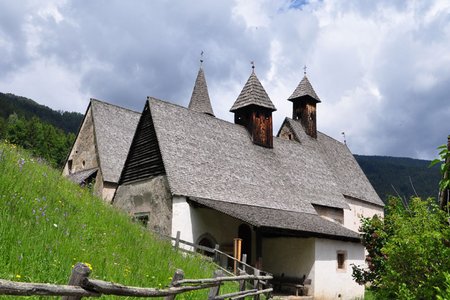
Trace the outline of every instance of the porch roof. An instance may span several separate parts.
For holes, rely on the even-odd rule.
[[[90,169],[84,170],[74,173],[70,174],[68,177],[71,181],[76,183],[79,184],[83,183],[84,181],[90,177],[96,172],[98,171],[98,168],[94,168]]]
[[[325,219],[315,214],[291,211],[233,203],[193,197],[189,197],[189,200],[220,212],[248,223],[254,226],[259,227],[268,233],[293,236],[307,236],[324,237],[332,239],[355,241],[359,241],[360,238],[358,233],[348,229],[339,224]]]

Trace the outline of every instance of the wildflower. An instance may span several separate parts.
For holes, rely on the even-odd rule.
[[[53,225],[56,229],[58,226],[58,225],[54,223]]]
[[[22,171],[22,168],[25,163],[25,160],[22,158],[20,158],[17,163],[18,163],[20,171]]]
[[[87,266],[92,272],[93,268],[91,264],[87,262],[83,262],[83,264]]]
[[[16,277],[18,279],[22,278],[21,277],[21,275],[20,274],[16,274],[15,278]]]

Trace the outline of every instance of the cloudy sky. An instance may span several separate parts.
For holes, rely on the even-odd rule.
[[[47,0],[20,1],[0,0],[0,91],[30,98],[53,109],[84,112],[91,97],[140,111],[148,95],[187,106],[199,66],[200,54],[204,50],[204,68],[213,108],[217,117],[232,121],[231,107],[251,73],[250,61],[255,61],[256,73],[277,109],[274,115],[274,127],[277,131],[283,119],[291,114],[291,103],[286,101],[303,76],[303,66],[307,65],[307,75],[322,101],[318,107],[318,129],[342,142],[344,131],[348,146],[355,154],[401,156],[429,159],[437,156],[436,146],[445,143],[450,129],[450,1],[387,1],[247,0],[146,1],[82,0],[77,1]]]

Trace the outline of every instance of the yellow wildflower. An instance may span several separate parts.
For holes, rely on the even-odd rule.
[[[91,264],[87,262],[83,262],[83,264],[87,266],[92,272],[93,268]]]

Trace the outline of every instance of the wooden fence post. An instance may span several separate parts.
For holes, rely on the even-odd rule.
[[[245,265],[247,262],[247,254],[242,254],[242,258],[241,262],[243,263],[242,265],[242,269],[245,273],[246,270],[246,266]]]
[[[83,280],[89,276],[91,272],[91,270],[86,264],[82,263],[78,263],[73,267],[72,271],[68,284],[68,285],[77,286],[81,286]],[[64,296],[63,295],[62,300],[78,300],[82,298],[81,296]]]
[[[259,290],[260,288],[259,280],[257,279],[255,279],[254,282],[254,289],[255,289]],[[256,276],[260,276],[260,271],[257,269],[254,270],[254,275]],[[260,295],[259,294],[254,296],[254,300],[258,300],[260,299]]]
[[[246,287],[244,286],[246,285],[245,280],[240,280],[239,283],[239,291],[244,291]],[[240,270],[239,274],[240,276],[243,275],[247,275],[247,274],[244,270]]]
[[[175,246],[174,246],[177,251],[179,249],[180,239],[181,232],[179,231],[177,231],[175,243]]]
[[[219,250],[219,244],[216,244],[214,248],[215,252],[214,250],[214,262],[220,265],[219,260],[219,253],[216,251]]]
[[[174,274],[174,275],[170,284],[170,287],[176,287],[180,285],[177,282],[184,279],[184,273],[181,269],[177,269]],[[163,298],[166,300],[171,300],[175,299],[176,295],[170,295]],[[177,235],[178,237],[178,234]]]
[[[240,238],[235,238],[234,241],[234,274],[238,274],[237,268],[238,270],[238,266],[237,262],[241,260],[241,251],[242,239]]]
[[[217,286],[211,287],[208,295],[208,300],[211,300],[215,298],[219,293],[221,282],[218,282]],[[214,278],[217,278],[223,276],[223,274],[221,270],[216,270],[214,273]]]

